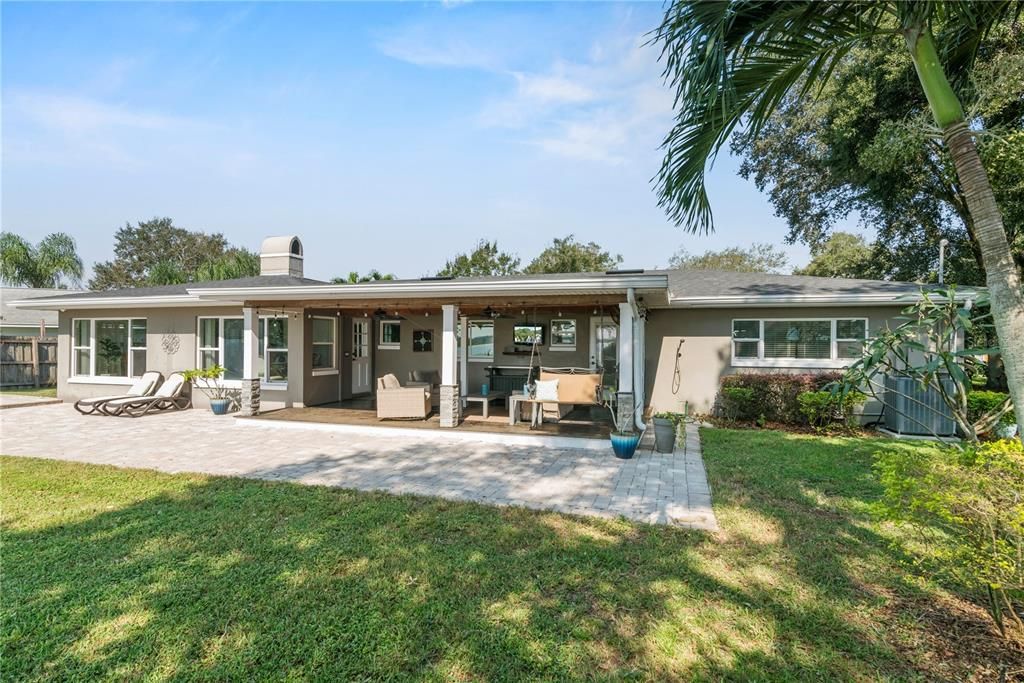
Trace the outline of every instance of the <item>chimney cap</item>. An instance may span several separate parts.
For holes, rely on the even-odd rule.
[[[265,238],[262,243],[260,251],[260,256],[288,256],[302,259],[303,255],[303,249],[301,241],[296,235],[289,235],[287,236],[277,236]]]

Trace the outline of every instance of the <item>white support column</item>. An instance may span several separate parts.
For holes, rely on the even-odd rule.
[[[261,389],[259,376],[258,331],[259,320],[258,311],[255,307],[243,307],[243,377],[241,385],[239,412],[244,415],[257,415],[260,409]]]
[[[460,396],[465,397],[468,392],[468,316],[459,316],[459,323],[460,327],[459,344]],[[464,408],[465,404],[463,399],[462,405]]]
[[[458,307],[450,303],[442,306],[442,353],[440,399],[440,427],[456,427],[459,422],[461,411],[461,400],[459,388],[457,354],[456,326],[458,319]]]
[[[634,373],[634,317],[633,308],[629,302],[619,303],[618,360],[619,385],[617,391],[631,393],[634,389],[633,381]]]

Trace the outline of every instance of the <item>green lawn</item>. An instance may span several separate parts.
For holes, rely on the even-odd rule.
[[[568,680],[791,680],[962,679],[1004,663],[1021,670],[1021,658],[983,636],[991,632],[980,610],[923,582],[902,569],[891,530],[872,521],[867,507],[879,492],[869,467],[874,440],[794,436],[773,432],[705,430],[705,454],[722,531],[718,537],[675,529],[402,496],[11,458],[2,459],[3,569],[0,680],[226,680],[269,679]]]
[[[29,387],[6,387],[0,388],[0,392],[5,393],[24,395],[44,397],[56,398],[57,394],[57,390],[55,386],[50,387],[41,387],[37,388]]]

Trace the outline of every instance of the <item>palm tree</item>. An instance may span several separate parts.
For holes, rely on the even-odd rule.
[[[354,284],[371,282],[376,281],[388,281],[396,279],[394,274],[388,273],[384,274],[374,268],[365,275],[361,275],[355,271],[350,272],[346,278],[340,277],[334,277],[331,281],[332,284]]]
[[[676,2],[669,7],[652,41],[661,44],[666,78],[676,92],[676,122],[664,141],[665,157],[657,177],[659,204],[678,225],[698,234],[714,230],[705,184],[705,169],[735,129],[743,124],[755,137],[786,95],[813,96],[853,47],[879,37],[898,34],[904,38],[935,121],[953,162],[971,215],[975,223],[997,335],[1002,341],[1002,357],[1019,423],[1024,424],[1024,343],[1024,294],[1020,274],[1012,258],[1000,212],[976,148],[974,136],[952,85],[964,85],[981,41],[995,24],[1018,19],[1024,6],[1014,1],[971,2],[907,0],[817,2],[813,0],[782,2],[740,0]]]
[[[70,236],[64,233],[52,233],[35,245],[12,232],[0,232],[0,280],[12,286],[25,286],[37,288],[47,288],[64,287],[69,283],[75,285],[80,283],[83,272],[83,264],[77,253],[75,242]]]

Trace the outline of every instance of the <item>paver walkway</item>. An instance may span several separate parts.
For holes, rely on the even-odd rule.
[[[60,403],[59,399],[45,396],[38,396],[23,394],[18,394],[6,392],[0,393],[0,409],[9,408]]]
[[[515,505],[578,514],[612,517],[621,515],[634,520],[708,530],[717,530],[696,427],[688,427],[685,446],[669,456],[646,451],[627,461],[616,459],[610,452],[564,448],[559,449],[468,441],[423,440],[409,435],[391,436],[382,428],[374,435],[334,433],[328,430],[276,426],[271,422],[245,421],[199,409],[132,419],[78,415],[69,404],[57,404],[0,412],[0,453],[151,469],[169,472],[195,472],[425,495],[500,505]]]

